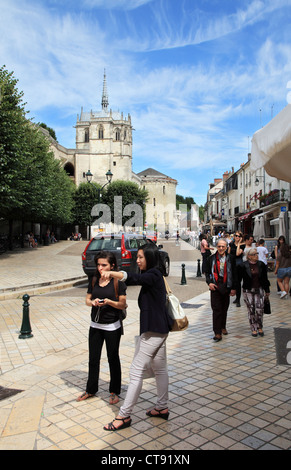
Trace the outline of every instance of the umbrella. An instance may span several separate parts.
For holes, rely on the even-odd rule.
[[[279,219],[279,236],[283,235],[286,239],[286,228],[285,221],[284,212],[280,212]]]
[[[288,104],[285,108],[272,119],[266,126],[254,133],[252,140],[251,159],[250,168],[254,171],[264,166],[266,171],[269,175],[284,181],[291,182],[291,104]]]
[[[257,216],[255,217],[254,226],[253,235],[255,239],[259,238],[259,232],[260,220],[259,222],[260,218]]]
[[[264,221],[264,217],[262,217],[264,216],[260,217],[259,224],[259,234],[258,238],[261,239],[261,238],[265,238],[265,230]]]

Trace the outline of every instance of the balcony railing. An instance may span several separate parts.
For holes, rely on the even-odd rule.
[[[281,192],[277,189],[271,191],[267,194],[263,195],[259,197],[260,201],[260,207],[264,207],[277,202],[281,200],[280,193]]]

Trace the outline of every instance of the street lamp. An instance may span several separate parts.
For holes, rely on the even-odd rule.
[[[85,175],[88,183],[90,183],[93,177],[93,175],[89,169],[88,171]]]
[[[257,176],[255,180],[255,184],[257,187],[260,183],[259,178],[263,179],[264,181],[264,176]]]
[[[103,186],[103,188],[106,184],[111,183],[111,182],[113,175],[112,173],[109,169],[106,174],[107,183]]]
[[[109,170],[108,170],[105,176],[106,176],[107,181],[102,187],[98,189],[98,203],[100,203],[101,196],[101,192],[106,185],[111,183],[113,175],[111,171]]]

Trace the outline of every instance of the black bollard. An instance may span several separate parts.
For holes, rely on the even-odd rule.
[[[200,261],[198,258],[197,263],[198,263],[197,268],[197,273],[196,277],[202,277],[200,266]]]
[[[32,332],[29,318],[29,303],[28,301],[30,297],[28,294],[24,294],[26,295],[23,295],[23,302],[24,300],[23,307],[23,315],[22,324],[19,337],[20,339],[24,339],[33,337],[34,336],[30,333]]]
[[[185,264],[182,264],[182,274],[181,281],[181,285],[186,285],[187,283],[185,273]]]

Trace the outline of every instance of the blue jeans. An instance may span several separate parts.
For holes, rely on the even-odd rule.
[[[291,267],[287,267],[289,268],[279,268],[277,272],[277,278],[281,279],[285,279],[283,278],[287,277],[291,278]]]

